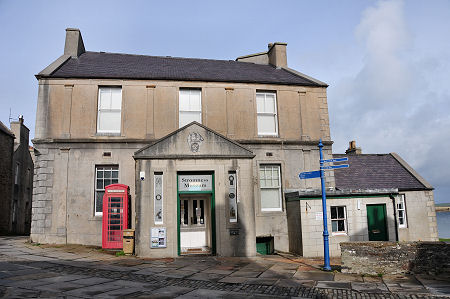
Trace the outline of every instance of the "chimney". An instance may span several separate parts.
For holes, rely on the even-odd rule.
[[[18,121],[14,121],[10,123],[10,128],[11,130],[14,134],[16,138],[15,137],[14,143],[16,144],[28,142],[29,134],[29,130],[24,124],[24,120],[23,115],[20,115]]]
[[[274,43],[269,43],[268,46],[268,52],[267,52],[269,60],[269,64],[270,64],[278,68],[287,67],[287,56],[286,51],[287,43],[276,42]]]
[[[354,140],[349,142],[349,147],[346,151],[345,153],[348,154],[354,154],[359,155],[357,154],[362,154],[362,151],[360,147],[356,147],[356,142]]]
[[[66,31],[66,38],[65,42],[64,55],[70,55],[70,56],[75,58],[80,56],[81,54],[85,52],[84,44],[82,38],[80,30],[75,28],[67,28]]]

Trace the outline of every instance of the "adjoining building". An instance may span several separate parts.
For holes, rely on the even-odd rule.
[[[136,231],[136,253],[141,256],[162,257],[204,253],[226,256],[251,256],[256,254],[257,243],[270,241],[275,250],[286,252],[295,250],[289,230],[288,203],[284,194],[320,189],[320,180],[298,180],[298,172],[316,170],[320,154],[316,145],[323,139],[325,158],[332,158],[326,91],[326,84],[287,67],[286,43],[269,44],[268,51],[240,57],[234,61],[134,55],[86,51],[79,29],[67,29],[64,54],[36,76],[39,82],[39,90],[34,144],[36,156],[38,177],[33,200],[32,240],[41,243],[70,243],[100,245],[102,240],[102,200],[106,185],[119,183],[130,186],[131,222]],[[335,191],[334,172],[327,172],[327,187]]]
[[[396,153],[384,154],[362,154],[360,148],[356,148],[354,140],[345,154],[333,154],[334,158],[348,157],[349,168],[335,170],[335,189],[327,191],[327,212],[329,227],[330,255],[339,256],[341,251],[338,243],[352,241],[438,241],[436,218],[432,186],[423,178]],[[290,242],[290,251],[306,256],[323,256],[322,217],[322,207],[320,190],[310,192],[306,191],[294,191],[286,194]]]
[[[33,162],[31,154],[29,150],[29,130],[24,124],[24,120],[21,115],[18,121],[11,122],[11,131],[4,124],[0,122],[0,177],[1,181],[0,196],[0,234],[29,234],[31,226],[31,209],[33,185]]]

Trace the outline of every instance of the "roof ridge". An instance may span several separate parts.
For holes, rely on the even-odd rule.
[[[262,65],[263,64],[256,64],[251,62],[247,62],[231,60],[222,59],[202,58],[188,57],[170,56],[150,55],[140,54],[120,53],[109,52],[101,51],[98,52],[94,51],[87,51],[80,55],[80,56],[88,53],[100,54],[104,54],[121,55],[128,56],[149,57],[157,58],[170,59],[181,59],[192,60],[211,61],[215,61],[228,62],[237,63],[241,64],[241,63],[258,65]],[[270,65],[263,65],[265,66],[272,66]]]

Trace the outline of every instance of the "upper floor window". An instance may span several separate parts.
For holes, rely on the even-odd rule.
[[[403,194],[399,196],[397,203],[398,220],[400,229],[401,228],[403,228],[407,227],[406,216],[405,199],[405,195]]]
[[[122,95],[122,89],[119,87],[99,87],[98,106],[97,131],[99,133],[120,133],[121,125],[121,117]]]
[[[180,89],[179,94],[179,127],[183,127],[193,121],[198,121],[196,122],[201,123],[202,116],[201,105],[201,89]]]
[[[277,106],[276,99],[276,92],[256,92],[257,114],[257,121],[258,135],[267,136],[278,136]]]
[[[281,190],[281,186],[280,165],[260,165],[260,172],[259,177],[260,181],[261,203],[261,211],[282,211]]]

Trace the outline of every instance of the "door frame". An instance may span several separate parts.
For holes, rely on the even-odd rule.
[[[387,220],[387,207],[386,203],[378,203],[374,204],[366,204],[366,209],[367,225],[369,241],[371,241],[370,239],[369,220],[368,206],[382,206],[383,208],[384,226],[384,236],[385,234],[387,240],[381,240],[384,241],[389,241],[388,225]]]
[[[215,179],[214,172],[210,171],[180,171],[176,173],[177,197],[177,252],[178,256],[181,256],[181,251],[180,228],[180,220],[181,222],[180,213],[180,195],[185,194],[191,195],[202,194],[210,194],[211,196],[210,212],[211,224],[211,254],[216,255],[216,232],[215,209]],[[212,175],[212,186],[211,191],[179,191],[179,174],[186,175]]]

